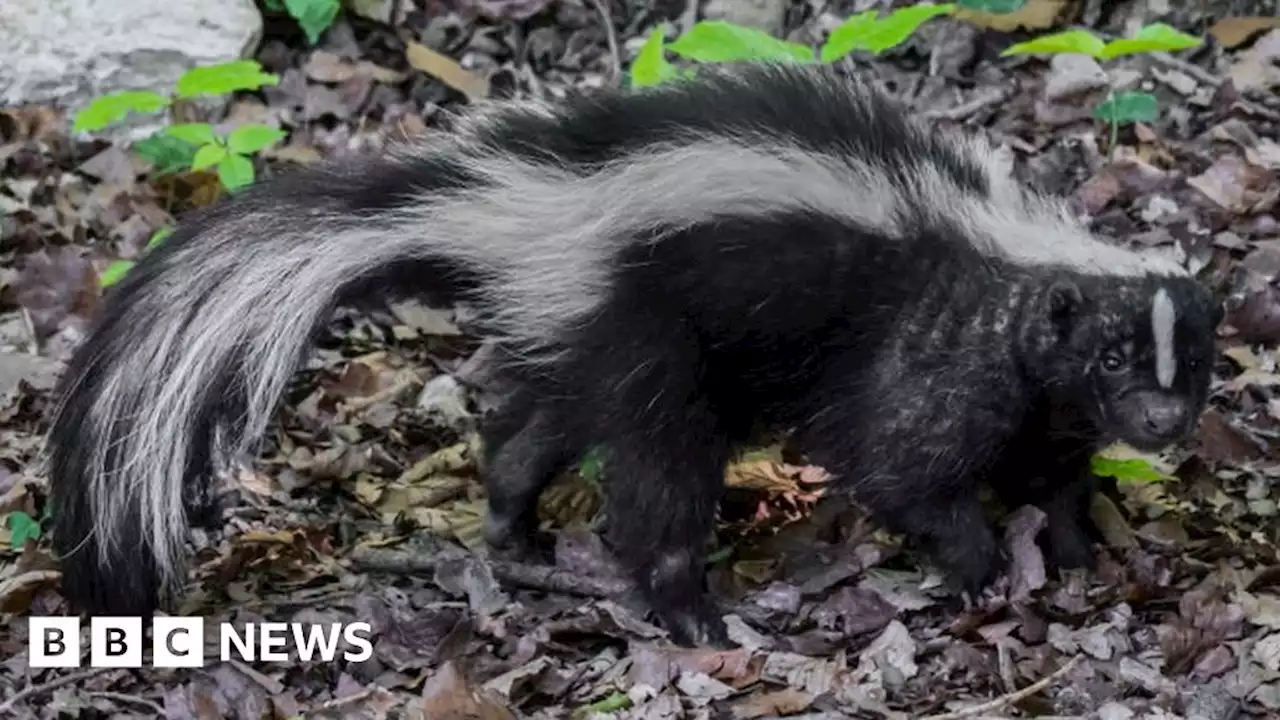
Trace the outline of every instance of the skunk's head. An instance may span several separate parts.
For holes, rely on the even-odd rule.
[[[1140,450],[1154,451],[1187,438],[1193,431],[1207,400],[1214,354],[1214,332],[1223,312],[1210,293],[1192,278],[1152,275],[1135,277],[1081,276],[1059,278],[1049,285],[1038,300],[1033,341],[1036,370],[1056,404],[1074,406],[1103,440],[1124,442]]]

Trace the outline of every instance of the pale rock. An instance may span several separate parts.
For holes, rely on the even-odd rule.
[[[776,37],[780,37],[784,27],[787,4],[786,0],[710,0],[703,11],[705,19],[721,20],[762,30]]]
[[[1098,63],[1091,57],[1080,54],[1059,54],[1051,57],[1049,77],[1044,88],[1045,101],[1056,102],[1107,87],[1108,77]]]
[[[395,0],[347,0],[346,7],[356,14],[375,21],[391,24],[392,20],[392,12],[396,4]]]
[[[424,385],[417,401],[417,406],[428,413],[436,415],[450,427],[455,427],[469,420],[472,416],[466,405],[467,394],[466,388],[450,375],[442,374],[433,378]]]
[[[1098,709],[1098,716],[1099,720],[1131,720],[1134,716],[1133,711],[1121,704],[1113,701],[1107,703]]]
[[[0,7],[0,105],[47,103],[77,111],[99,96],[123,90],[151,90],[168,96],[182,73],[191,68],[241,59],[252,55],[262,36],[262,17],[251,0],[1,0]],[[158,127],[158,120],[128,123],[135,138]]]
[[[7,393],[17,387],[19,382],[24,381],[39,390],[48,390],[53,387],[61,368],[59,363],[42,356],[4,352],[0,352],[0,395]]]

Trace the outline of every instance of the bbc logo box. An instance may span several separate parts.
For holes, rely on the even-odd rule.
[[[143,649],[147,641],[141,617],[91,617],[89,623],[90,668],[143,668]],[[29,663],[31,668],[73,668],[81,665],[81,620],[77,617],[29,617]],[[152,663],[155,667],[203,667],[205,660],[204,649],[204,623],[202,618],[157,616],[152,619],[151,637]]]

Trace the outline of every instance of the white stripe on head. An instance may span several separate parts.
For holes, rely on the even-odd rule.
[[[1151,318],[1156,357],[1155,358],[1157,380],[1161,387],[1167,389],[1172,386],[1176,374],[1177,364],[1174,343],[1174,332],[1176,321],[1176,309],[1172,300],[1163,287],[1155,293],[1152,304]]]

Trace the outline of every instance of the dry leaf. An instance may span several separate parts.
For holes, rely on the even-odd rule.
[[[1063,9],[1067,6],[1069,0],[1029,0],[1024,6],[1015,12],[999,14],[960,8],[955,9],[954,16],[979,26],[1003,32],[1011,32],[1021,27],[1031,30],[1042,30],[1052,27],[1056,22]]]
[[[515,720],[515,714],[485,691],[473,689],[452,661],[448,661],[424,683],[419,712],[410,712],[408,716],[432,720]]]
[[[1226,388],[1232,392],[1239,392],[1250,386],[1257,387],[1273,387],[1280,386],[1280,375],[1263,371],[1253,370],[1247,370],[1226,383]]]
[[[412,67],[440,80],[467,96],[470,101],[483,100],[489,94],[489,84],[488,79],[477,75],[465,69],[455,60],[419,43],[409,42],[406,48],[406,59]]]
[[[1209,28],[1207,32],[1226,48],[1234,48],[1243,44],[1265,30],[1280,27],[1280,17],[1247,16],[1249,17],[1229,17],[1221,19]]]

